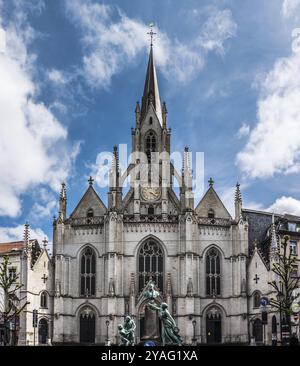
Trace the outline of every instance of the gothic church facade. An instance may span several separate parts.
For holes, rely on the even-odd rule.
[[[243,219],[241,197],[238,185],[235,200],[235,218],[231,217],[215,190],[211,179],[207,192],[195,208],[191,185],[192,173],[188,157],[188,149],[184,150],[183,169],[179,174],[166,158],[171,151],[171,131],[168,127],[166,103],[161,104],[152,48],[151,46],[141,107],[137,102],[135,128],[132,129],[132,145],[133,159],[125,173],[121,177],[118,160],[118,150],[114,148],[114,159],[110,174],[110,183],[107,208],[96,192],[91,178],[87,190],[73,212],[67,217],[67,195],[65,185],[61,190],[59,215],[53,224],[53,255],[55,260],[53,326],[53,343],[77,342],[105,343],[107,335],[113,344],[117,342],[117,325],[123,322],[124,315],[131,314],[137,325],[136,335],[138,343],[148,337],[145,315],[146,300],[143,294],[149,280],[153,281],[177,323],[184,342],[191,343],[194,337],[201,343],[247,342],[249,338],[248,329],[247,274],[248,238],[248,222]],[[151,157],[159,154],[156,171],[142,170],[137,175],[134,170],[141,162],[142,152],[149,162]],[[135,182],[123,198],[122,184],[128,176]],[[175,193],[173,187],[174,177],[181,181],[179,198]],[[168,174],[162,174],[163,166],[169,166]],[[157,186],[150,184],[156,178]]]

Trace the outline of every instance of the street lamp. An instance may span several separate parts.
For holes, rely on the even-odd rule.
[[[109,320],[106,320],[106,326],[107,330],[106,335],[106,339],[107,345],[109,345],[108,330],[110,322]]]
[[[277,298],[279,302],[279,311],[280,327],[280,340],[282,346],[282,303],[284,296],[282,292],[281,291],[277,294]]]
[[[196,345],[197,340],[196,337],[195,332],[196,324],[196,320],[194,320],[192,321],[193,329],[193,335],[192,344],[195,345]]]

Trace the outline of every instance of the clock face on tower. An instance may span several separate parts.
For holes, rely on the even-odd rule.
[[[161,191],[160,187],[142,187],[141,190],[141,194],[143,199],[147,201],[154,201],[158,200],[161,196]]]

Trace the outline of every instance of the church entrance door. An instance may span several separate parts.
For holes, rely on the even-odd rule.
[[[47,343],[48,335],[48,324],[47,320],[43,318],[39,322],[38,334],[39,340],[39,344],[45,344]]]
[[[85,313],[81,314],[80,319],[80,343],[95,343],[95,316],[92,312],[88,314]]]
[[[206,322],[206,335],[207,343],[209,344],[220,343],[222,342],[221,321],[221,314],[218,310],[213,308],[207,313]]]
[[[263,341],[263,332],[262,323],[260,319],[255,319],[254,323],[253,324],[253,336],[254,338],[256,343],[262,343]]]

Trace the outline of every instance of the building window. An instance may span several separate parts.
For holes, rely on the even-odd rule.
[[[150,117],[149,122],[150,126],[151,125],[153,124],[153,120],[152,117]]]
[[[42,308],[46,308],[48,307],[47,303],[48,297],[46,292],[44,291],[43,291],[40,296],[40,307]]]
[[[81,262],[80,275],[81,279],[80,280],[80,292],[81,296],[95,296],[95,292],[96,286],[95,288],[96,276],[96,257],[94,252],[90,247],[86,247],[81,255],[81,259],[80,264]]]
[[[154,208],[152,205],[148,207],[148,215],[154,215]]]
[[[293,265],[293,267],[291,271],[291,277],[293,278],[297,278],[298,276],[298,267],[297,265]]]
[[[211,219],[215,218],[215,213],[213,209],[209,209],[208,214],[208,218],[213,218]]]
[[[151,161],[151,154],[152,152],[156,152],[157,148],[156,137],[154,132],[150,131],[146,137],[146,152],[148,163],[152,162]]]
[[[290,251],[292,255],[297,255],[297,241],[294,240],[290,240]]]
[[[151,279],[162,292],[163,290],[163,252],[159,244],[153,240],[150,239],[143,244],[139,252],[138,261],[139,283],[139,291],[143,291],[142,290]]]
[[[94,213],[93,209],[90,208],[87,212],[87,217],[90,218],[94,217]]]
[[[261,296],[260,292],[256,291],[253,296],[253,308],[259,308],[260,306],[260,302]]]
[[[221,283],[220,285],[221,278],[220,259],[220,255],[218,251],[214,248],[213,248],[208,251],[208,252],[206,256],[206,294],[212,296],[216,295],[220,295],[221,291]]]
[[[16,279],[17,275],[16,271],[16,267],[10,267],[8,270],[8,274],[10,279]]]
[[[289,221],[288,226],[288,231],[290,231],[295,232],[296,230],[296,223],[290,223]]]

